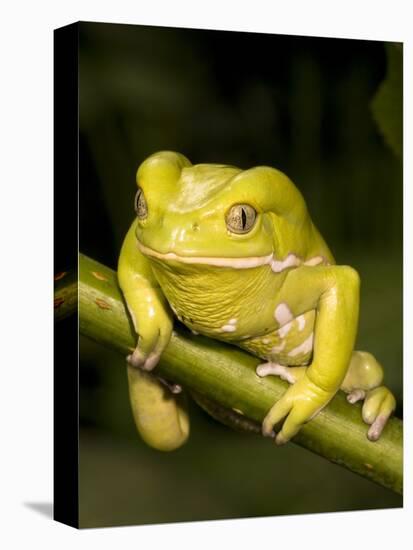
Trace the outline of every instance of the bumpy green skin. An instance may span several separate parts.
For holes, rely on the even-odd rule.
[[[149,157],[137,171],[137,183],[141,193],[137,216],[125,239],[119,259],[118,278],[139,339],[134,353],[128,357],[132,408],[139,432],[148,444],[162,450],[171,450],[183,444],[189,433],[188,419],[181,402],[175,402],[165,389],[165,384],[148,374],[156,365],[171,336],[174,314],[192,331],[239,346],[267,361],[257,368],[257,376],[279,375],[292,385],[267,414],[262,427],[264,435],[274,436],[277,445],[287,442],[330,401],[340,387],[347,392],[350,403],[364,398],[363,418],[370,426],[368,438],[376,441],[395,406],[395,400],[389,390],[382,385],[382,368],[371,354],[353,351],[358,321],[359,297],[359,276],[351,267],[334,265],[333,256],[311,220],[303,198],[292,182],[281,172],[269,167],[259,167],[244,171],[233,167],[218,165],[193,165],[182,155],[171,152],[160,152]],[[255,212],[255,221],[243,232],[237,232],[228,220],[235,205],[248,205],[246,212]],[[285,419],[275,437],[274,426]]]

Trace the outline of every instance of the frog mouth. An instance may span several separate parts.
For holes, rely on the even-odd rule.
[[[160,260],[167,261],[175,261],[187,264],[200,264],[219,267],[228,267],[236,269],[247,269],[267,265],[271,267],[272,271],[277,273],[283,271],[288,268],[297,267],[300,265],[314,266],[327,262],[323,256],[316,256],[306,261],[304,261],[298,256],[293,253],[288,254],[283,260],[276,259],[273,252],[264,256],[257,256],[241,258],[217,257],[189,256],[182,256],[173,252],[161,253],[144,245],[137,240],[137,244],[139,249],[144,255],[153,257]]]
[[[245,269],[257,267],[264,265],[270,265],[273,258],[272,252],[270,255],[241,258],[217,257],[189,256],[185,256],[179,255],[173,252],[161,253],[144,245],[137,240],[138,248],[144,255],[151,256],[160,260],[173,261],[189,264],[201,264],[219,267],[230,267],[238,269]]]

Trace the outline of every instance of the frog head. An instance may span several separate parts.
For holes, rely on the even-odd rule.
[[[245,268],[270,265],[274,272],[330,253],[311,221],[303,197],[288,177],[278,170],[267,167],[257,167],[245,170],[230,166],[215,164],[202,164],[194,165],[183,155],[173,152],[164,151],[152,155],[142,163],[137,172],[138,189],[135,200],[135,208],[138,219],[136,233],[139,248],[145,255],[162,261],[185,264],[203,264],[220,267]]]

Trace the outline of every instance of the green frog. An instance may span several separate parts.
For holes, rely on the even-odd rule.
[[[287,176],[274,168],[262,166],[244,170],[231,166],[216,164],[193,164],[182,154],[163,150],[152,155],[142,163],[137,172],[136,216],[124,240],[119,259],[118,278],[138,339],[136,349],[127,359],[131,403],[138,431],[150,446],[165,451],[179,448],[189,435],[189,419],[182,399],[152,373],[171,337],[175,316],[192,331],[239,347],[261,358],[263,362],[256,370],[257,377],[279,376],[290,384],[284,395],[269,410],[262,424],[263,435],[273,437],[278,445],[286,443],[327,405],[339,389],[345,390],[350,404],[363,399],[362,416],[368,426],[367,437],[372,441],[377,440],[395,407],[395,398],[383,383],[383,368],[369,352],[354,351],[359,309],[359,276],[353,267],[336,264],[330,250],[311,219],[303,196]],[[281,427],[276,434],[273,428],[280,423]]]

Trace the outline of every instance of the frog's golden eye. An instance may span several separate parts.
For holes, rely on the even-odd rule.
[[[232,206],[229,210],[226,215],[226,223],[227,227],[231,232],[239,234],[247,233],[251,230],[254,225],[256,218],[257,214],[253,207],[247,204],[237,204]]]
[[[136,194],[135,199],[135,203],[134,205],[137,216],[140,220],[142,220],[146,218],[148,214],[148,210],[146,200],[144,196],[143,191],[139,188]]]

